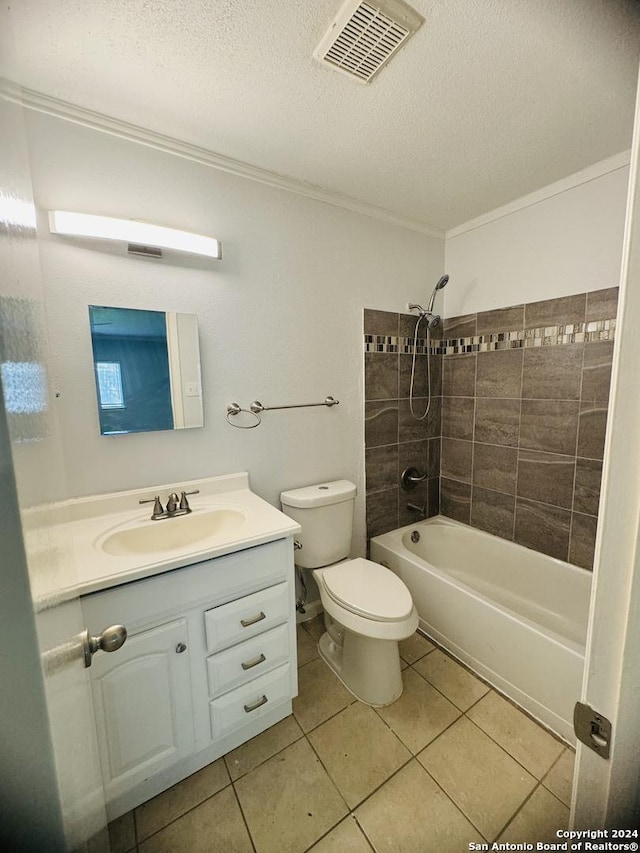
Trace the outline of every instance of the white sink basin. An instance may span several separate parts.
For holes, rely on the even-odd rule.
[[[150,522],[146,520],[138,526],[128,526],[124,529],[115,530],[98,543],[97,547],[106,553],[115,556],[140,555],[179,550],[199,551],[210,542],[218,541],[222,538],[231,538],[245,524],[245,515],[240,510],[220,509],[203,510],[187,515]]]
[[[250,490],[248,474],[242,473],[165,484],[109,494],[74,499],[60,506],[60,526],[67,524],[71,515],[70,531],[78,569],[77,582],[68,582],[68,590],[84,595],[145,578],[293,535],[299,531],[299,525]],[[159,494],[164,504],[167,495],[182,490],[199,494],[192,502],[192,514],[152,521],[150,509],[139,508],[139,501],[152,499]],[[48,588],[43,592],[41,587],[37,593],[41,596],[52,594]],[[65,525],[59,535],[68,537],[69,531]]]

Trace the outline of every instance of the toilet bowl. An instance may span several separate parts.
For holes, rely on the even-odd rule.
[[[326,632],[319,641],[319,653],[353,695],[366,704],[379,707],[391,704],[402,694],[403,687],[398,642],[411,636],[418,626],[418,615],[408,590],[402,581],[388,569],[368,560],[357,558],[314,570],[313,575],[318,586],[325,613]]]
[[[356,493],[356,486],[345,479],[283,492],[280,496],[283,512],[300,523],[299,547],[295,554],[297,568],[311,570],[318,586],[325,613],[325,631],[319,642],[319,653],[353,695],[364,703],[374,706],[388,705],[400,696],[403,688],[398,641],[409,637],[418,627],[418,616],[407,588],[398,576],[378,564],[361,558],[347,559],[351,547],[353,512]]]

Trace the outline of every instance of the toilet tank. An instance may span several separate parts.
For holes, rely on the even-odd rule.
[[[356,485],[346,480],[339,480],[283,492],[280,496],[283,512],[301,525],[302,531],[298,538],[302,545],[302,549],[295,551],[295,562],[299,567],[312,569],[329,565],[349,556],[352,534],[353,511],[356,493]]]

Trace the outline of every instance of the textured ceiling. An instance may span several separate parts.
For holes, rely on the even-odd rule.
[[[365,86],[316,64],[311,54],[341,4],[339,0],[55,0],[23,0],[11,6],[15,55],[3,57],[0,74],[20,85],[389,210],[439,228],[447,229],[630,147],[640,40],[640,4],[629,0],[411,0],[427,22],[371,84]]]

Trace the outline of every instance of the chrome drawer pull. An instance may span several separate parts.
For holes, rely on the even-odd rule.
[[[243,670],[248,670],[260,664],[266,660],[265,654],[261,654],[255,658],[251,660],[246,662],[242,662],[241,665]]]
[[[268,700],[266,695],[264,695],[258,700],[250,705],[244,705],[244,709],[246,713],[250,713],[266,703]]]
[[[245,620],[243,619],[240,620],[242,627],[248,627],[260,621],[265,620],[266,616],[264,612],[260,611],[258,615],[250,619]]]

